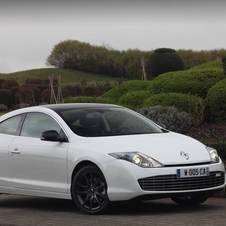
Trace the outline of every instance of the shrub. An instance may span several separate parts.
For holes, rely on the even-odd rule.
[[[3,89],[3,86],[6,81],[5,79],[0,79],[0,89]]]
[[[225,77],[226,75],[226,57],[225,55],[222,59],[222,65]]]
[[[138,112],[160,125],[165,125],[167,129],[171,130],[172,131],[185,134],[191,127],[192,126],[192,122],[190,117],[186,112],[182,112],[178,111],[178,109],[172,106],[168,107],[163,107],[159,105],[153,107],[140,109]]]
[[[51,89],[46,89],[44,90],[43,90],[41,94],[41,98],[43,102],[50,103]]]
[[[218,59],[220,60],[213,60],[206,63],[203,63],[189,69],[190,70],[201,70],[206,69],[204,70],[209,69],[221,69],[222,71],[222,60]]]
[[[214,121],[218,122],[222,121],[226,121],[226,79],[223,79],[223,80],[219,82],[209,89],[206,100],[207,100],[207,107],[209,111],[210,118]]]
[[[68,91],[70,96],[76,96],[76,90],[75,86],[70,85],[66,85],[64,88],[64,90],[67,90]]]
[[[95,101],[98,103],[102,103],[111,104],[118,104],[116,103],[110,99],[101,97],[96,97]]]
[[[6,105],[9,109],[14,103],[14,99],[12,94],[10,90],[6,89],[0,89],[0,103]]]
[[[126,107],[128,107],[132,109],[136,110],[142,107],[143,105],[143,104],[148,97],[150,97],[150,92],[148,91],[132,91],[125,93],[123,96],[118,99],[118,104],[122,105]]]
[[[94,97],[88,96],[90,97],[86,96],[81,96],[79,97],[68,97],[64,99],[64,103],[94,103],[96,102],[96,98]]]
[[[112,101],[117,102],[119,98],[125,94],[126,93],[130,91],[144,91],[148,89],[150,84],[150,81],[147,81],[135,80],[133,81],[129,81],[122,84],[113,88],[107,92],[102,95],[103,98],[111,99]]]
[[[201,124],[203,120],[205,107],[206,105],[204,100],[200,97],[186,94],[176,93],[161,93],[159,94],[153,95],[148,98],[144,103],[144,106],[150,107],[151,106],[160,105],[164,107],[175,106],[178,110],[183,111],[189,113],[189,114],[192,119],[194,125],[197,126]]]
[[[45,80],[41,79],[33,78],[29,78],[25,81],[25,85],[26,84],[32,85],[30,84],[35,85],[33,84],[38,85],[45,84]]]
[[[0,104],[0,111],[4,111],[8,110],[8,107],[4,104]]]
[[[13,87],[19,87],[19,85],[17,81],[18,80],[12,79],[7,79],[9,80],[5,80],[5,81],[2,85],[2,89],[9,89]]]
[[[16,100],[20,103],[26,103],[30,105],[36,105],[35,97],[35,93],[31,88],[27,87],[23,87],[19,88],[16,92]]]
[[[151,55],[147,61],[146,66],[146,71],[148,75],[149,79],[152,78],[156,77],[161,74],[172,71],[176,71],[183,70],[184,68],[184,63],[181,57],[177,54],[175,50],[167,48],[159,48],[161,49],[156,49],[152,55]]]
[[[186,94],[178,93],[161,93],[159,94],[153,95],[146,99],[145,103],[143,104],[146,106],[151,106],[160,105],[164,107],[175,106],[178,110],[187,112],[188,114],[191,110],[191,105],[198,105],[200,100],[200,99],[203,101],[200,97],[195,96]]]
[[[182,93],[194,95],[197,95],[204,98],[206,97],[209,88],[210,88],[215,84],[221,80],[225,78],[221,69],[209,69],[207,70],[192,70],[166,73],[159,76],[150,83],[149,89],[153,94],[164,93]]]

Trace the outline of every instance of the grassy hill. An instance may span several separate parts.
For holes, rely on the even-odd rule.
[[[48,77],[54,75],[54,79],[55,78],[60,75],[61,77],[61,86],[64,86],[70,84],[70,85],[74,85],[79,82],[81,82],[84,78],[88,83],[91,82],[103,82],[108,81],[110,82],[118,80],[116,79],[118,78],[103,75],[88,73],[80,71],[68,69],[45,68],[44,68],[42,69],[37,69],[22,71],[17,72],[13,73],[4,74],[0,74],[0,79],[16,79],[20,85],[23,85],[28,78],[31,78],[48,79]]]

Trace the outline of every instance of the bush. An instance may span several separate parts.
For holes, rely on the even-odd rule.
[[[35,92],[31,89],[33,88],[27,87],[22,87],[18,89],[16,93],[17,102],[22,103],[26,103],[30,105],[36,105],[35,96]],[[37,89],[36,92],[38,92]]]
[[[176,132],[185,134],[191,127],[192,126],[192,122],[190,116],[185,112],[179,112],[178,109],[172,106],[168,107],[163,107],[159,105],[153,107],[140,109],[138,112],[160,125],[165,125],[167,129]]]
[[[32,85],[30,84],[35,85],[41,85],[46,83],[46,81],[42,79],[34,78],[29,78],[25,81],[25,85],[26,84]]]
[[[189,69],[190,70],[201,70],[206,69],[204,70],[209,69],[221,69],[222,71],[222,60],[218,59],[220,60],[213,60],[206,63],[203,63]]]
[[[64,103],[101,103],[112,104],[116,104],[111,100],[106,98],[100,97],[93,97],[81,96],[79,97],[70,97],[64,98]]]
[[[160,105],[164,107],[175,106],[178,110],[187,112],[188,114],[191,110],[191,106],[198,105],[199,105],[200,101],[200,99],[203,103],[204,101],[202,98],[195,96],[187,94],[177,93],[162,93],[154,95],[153,95],[146,99],[144,105],[149,107],[150,106]]]
[[[9,108],[14,104],[14,98],[10,90],[6,89],[0,89],[0,104],[4,104],[5,105]]]
[[[130,91],[144,91],[148,89],[150,84],[150,81],[147,81],[135,80],[133,81],[129,81],[122,84],[113,88],[107,92],[102,95],[103,99],[104,98],[110,99],[116,103],[120,97],[121,97],[126,93]]]
[[[175,106],[179,111],[183,111],[189,113],[189,114],[192,119],[194,125],[196,126],[200,125],[203,121],[204,114],[206,105],[204,100],[200,97],[186,94],[176,93],[159,93],[161,94],[157,94],[150,97],[144,102],[144,106],[150,107],[151,106],[160,105],[166,107]]]
[[[217,122],[226,121],[226,79],[223,79],[223,80],[219,82],[209,89],[206,100],[207,100],[207,107],[209,111],[210,118],[214,121]]]
[[[164,93],[181,93],[195,95],[205,98],[209,89],[210,88],[214,85],[221,80],[225,78],[221,69],[209,69],[207,70],[192,70],[166,73],[159,76],[150,83],[149,89],[153,94]]]
[[[222,65],[225,77],[226,75],[226,57],[225,55],[222,59]]]
[[[3,86],[6,81],[5,79],[0,79],[0,89],[3,89]]]
[[[156,49],[154,52],[147,61],[146,66],[146,71],[148,75],[149,79],[156,77],[161,74],[172,71],[176,71],[183,70],[184,68],[184,63],[181,57],[177,54],[175,50],[166,48],[159,48],[161,49]]]
[[[79,97],[68,97],[64,99],[64,103],[94,103],[96,102],[96,98],[94,97],[88,96],[90,97],[86,96],[81,96]]]
[[[5,81],[2,85],[2,89],[11,89],[13,87],[19,87],[19,85],[17,81],[18,80],[12,79],[7,79],[9,80],[5,80]]]
[[[43,102],[50,103],[51,89],[44,89],[41,94],[41,98]]]
[[[126,93],[121,97],[119,98],[118,103],[119,104],[132,109],[136,110],[142,107],[145,101],[149,96],[150,98],[150,92],[148,91],[131,91]]]
[[[2,104],[0,104],[0,111],[7,111],[8,109],[8,107],[6,105]]]

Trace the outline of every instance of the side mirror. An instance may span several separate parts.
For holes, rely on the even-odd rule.
[[[66,137],[62,137],[57,131],[53,130],[50,130],[42,132],[41,139],[41,140],[46,141],[61,142],[67,142],[67,138]]]

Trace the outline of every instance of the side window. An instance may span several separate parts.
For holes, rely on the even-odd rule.
[[[61,130],[61,128],[55,120],[48,115],[41,113],[29,113],[26,118],[21,132],[21,136],[33,137],[40,138],[42,133],[43,132],[49,130],[56,130],[59,134]]]
[[[8,119],[0,123],[0,133],[12,135],[19,135],[19,133],[20,125],[25,115],[23,113],[22,115],[18,115]]]

